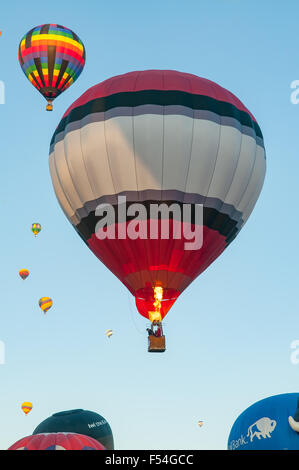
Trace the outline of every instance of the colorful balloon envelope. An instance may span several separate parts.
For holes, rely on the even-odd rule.
[[[42,311],[46,314],[48,310],[52,307],[53,303],[52,299],[48,297],[42,297],[39,301],[39,305]]]
[[[32,84],[44,97],[48,102],[46,110],[51,111],[53,108],[52,103],[54,99],[67,89],[70,85],[76,81],[84,68],[86,55],[84,45],[77,35],[69,29],[63,26],[55,24],[44,24],[33,28],[23,37],[20,43],[18,56],[21,67],[28,79]]]
[[[91,437],[99,442],[108,450],[114,450],[114,441],[111,427],[104,417],[92,411],[80,409],[75,409],[73,410],[67,410],[56,413],[46,419],[38,425],[32,434],[67,432],[82,434]],[[92,422],[96,425],[91,426]]]
[[[231,429],[228,440],[228,450],[248,451],[279,450],[299,450],[299,393],[286,393],[267,397],[252,404],[237,417]]]
[[[30,273],[29,270],[25,269],[21,269],[19,272],[20,277],[24,280],[28,277]]]
[[[90,437],[74,433],[52,433],[40,434],[24,437],[11,446],[8,450],[105,450],[104,446],[94,439]]]
[[[41,230],[42,227],[41,226],[39,223],[33,223],[31,226],[31,230],[35,236],[37,236]]]
[[[109,79],[87,90],[65,113],[52,138],[49,159],[50,171],[55,192],[63,211],[78,233],[93,252],[120,280],[134,296],[139,313],[152,321],[160,321],[167,313],[180,294],[224,251],[237,235],[251,214],[262,188],[266,169],[265,151],[261,129],[253,116],[236,96],[215,83],[197,76],[176,71],[148,70],[141,72],[133,72]]]
[[[113,334],[113,330],[109,329],[107,331],[106,329],[105,335],[108,337],[106,338],[110,338]]]
[[[31,411],[33,406],[31,402],[23,402],[21,406],[22,409],[26,416],[30,411]]]

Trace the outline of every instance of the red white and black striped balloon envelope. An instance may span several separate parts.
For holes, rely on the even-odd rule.
[[[57,128],[51,141],[49,162],[51,175],[57,198],[66,216],[95,255],[116,275],[135,297],[138,310],[145,317],[153,319],[158,310],[162,319],[176,299],[192,281],[216,259],[236,236],[250,215],[260,194],[265,176],[266,164],[263,137],[258,123],[242,102],[231,93],[215,83],[197,76],[175,71],[149,70],[129,73],[111,78],[87,90],[66,112]]]
[[[25,437],[21,439],[11,446],[8,450],[105,450],[105,447],[93,438],[79,434],[73,433],[48,433],[46,434],[38,434]]]

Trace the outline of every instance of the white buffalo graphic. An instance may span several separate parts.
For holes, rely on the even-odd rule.
[[[247,436],[248,438],[250,435],[250,442],[252,442],[255,436],[259,439],[261,439],[261,437],[266,438],[271,438],[271,434],[274,430],[277,424],[275,420],[271,420],[271,419],[267,417],[263,417],[258,420],[253,424],[249,426]]]

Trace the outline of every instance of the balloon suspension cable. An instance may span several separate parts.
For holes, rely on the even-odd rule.
[[[129,292],[129,290],[127,293],[129,306],[130,316],[131,316],[131,320],[136,330],[140,335],[144,336],[145,333],[143,329],[142,332],[138,327],[135,321],[136,310],[134,313],[131,302],[131,298],[132,298]]]

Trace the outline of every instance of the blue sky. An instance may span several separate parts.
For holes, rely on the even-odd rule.
[[[284,3],[267,0],[192,0],[112,1],[91,0],[80,2],[52,0],[51,4],[28,0],[26,11],[18,0],[12,0],[1,7],[0,80],[5,83],[6,103],[0,106],[0,202],[2,225],[0,250],[1,254],[0,339],[5,343],[6,361],[0,368],[0,448],[5,449],[18,439],[31,433],[40,422],[54,412],[75,408],[84,408],[101,413],[111,424],[117,449],[225,449],[230,429],[238,414],[255,401],[273,394],[299,391],[299,367],[290,362],[291,342],[299,338],[298,261],[298,149],[299,105],[290,104],[291,82],[299,79],[298,22],[299,5],[296,0]],[[48,169],[49,143],[56,126],[67,107],[89,87],[113,75],[152,68],[173,69],[196,74],[215,81],[237,95],[255,116],[264,135],[268,166],[264,188],[254,211],[244,229],[221,257],[184,292],[166,318],[167,352],[163,355],[151,355],[146,352],[145,320],[137,315],[133,299],[124,287],[91,253],[65,218],[55,198]],[[25,78],[17,60],[18,41],[30,28],[43,23],[63,24],[75,31],[84,42],[87,52],[86,67],[77,82],[54,102],[54,113],[46,113],[44,100]],[[45,317],[38,308],[38,298],[51,296],[55,304]],[[35,240],[30,230],[31,222],[40,222],[44,229]],[[33,411],[26,417],[20,410],[21,402],[33,401]],[[31,271],[30,277],[23,283],[17,272],[25,267]],[[116,332],[109,341],[103,333],[110,327]],[[205,421],[202,429],[197,426],[197,420]]]

